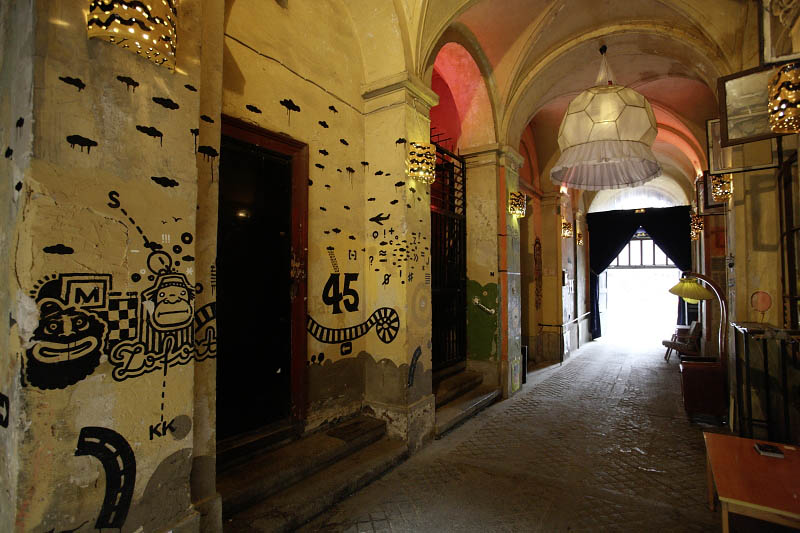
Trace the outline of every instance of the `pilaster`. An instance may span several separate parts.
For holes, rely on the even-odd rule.
[[[368,259],[364,304],[366,309],[390,308],[397,316],[398,331],[395,338],[388,344],[375,335],[367,339],[366,348],[369,355],[364,371],[365,403],[376,415],[388,421],[390,434],[408,441],[410,449],[415,450],[432,437],[435,420],[433,407],[431,357],[431,295],[430,274],[430,186],[406,177],[406,157],[410,141],[429,142],[430,134],[429,111],[439,98],[418,80],[405,72],[363,87],[365,115],[365,159],[369,164],[369,175],[365,187],[366,255]]]
[[[512,148],[506,145],[492,144],[461,150],[467,162],[467,246],[468,365],[483,373],[485,382],[498,384],[506,398],[519,389],[521,382],[521,322],[520,233],[518,220],[508,213],[508,194],[519,190],[519,170],[523,158]]]

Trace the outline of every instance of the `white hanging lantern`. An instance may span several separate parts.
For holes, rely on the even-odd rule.
[[[657,127],[655,117],[649,103],[642,95],[630,88],[613,84],[612,77],[605,58],[605,45],[600,50],[603,55],[601,69],[596,86],[584,91],[571,101],[560,127],[558,137],[561,155],[551,171],[551,181],[572,188],[587,190],[613,189],[640,185],[661,175],[661,169],[652,152],[651,147],[657,135]]]

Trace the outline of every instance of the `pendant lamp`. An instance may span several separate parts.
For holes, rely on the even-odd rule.
[[[656,120],[649,103],[642,95],[632,89],[615,84],[605,56],[606,45],[599,49],[602,56],[601,68],[595,86],[584,91],[571,101],[559,129],[558,140],[561,151],[561,156],[551,171],[551,180],[555,183],[578,189],[589,190],[613,189],[636,186],[658,177],[661,173],[661,169],[651,149],[657,134]]]

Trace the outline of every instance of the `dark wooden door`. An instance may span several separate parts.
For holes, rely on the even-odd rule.
[[[292,269],[294,251],[305,247],[292,223],[296,214],[293,206],[297,202],[292,156],[266,148],[267,143],[253,144],[256,133],[223,126],[220,155],[217,261],[217,314],[219,354],[217,361],[217,433],[220,440],[281,422],[289,422],[303,410],[297,408],[297,392],[292,385],[303,380],[296,380],[296,360],[305,356],[305,342],[297,342],[293,331],[297,321],[304,324],[305,298],[297,298],[299,292],[305,293],[305,278]],[[298,283],[303,285],[302,291],[298,291]],[[307,193],[303,187],[298,193]]]

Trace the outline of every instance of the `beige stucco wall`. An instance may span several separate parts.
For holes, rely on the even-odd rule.
[[[19,207],[20,190],[30,163],[33,145],[33,62],[34,46],[33,31],[34,11],[31,3],[6,3],[0,6],[0,146],[3,156],[0,160],[0,174],[3,178],[3,185],[0,189],[0,289],[0,310],[9,320],[0,320],[0,446],[4,451],[0,456],[0,494],[4,502],[16,502],[18,497],[17,478],[26,466],[19,453],[22,438],[21,431],[23,427],[17,414],[21,409],[23,396],[18,378],[20,371],[21,359],[11,356],[12,344],[11,336],[18,318],[14,303],[19,292],[13,270],[14,228],[20,216]],[[16,505],[0,505],[0,530],[13,531],[17,513]]]
[[[22,184],[16,203],[20,214],[13,228],[13,253],[9,253],[13,304],[2,303],[16,319],[2,365],[14,371],[13,434],[19,445],[14,456],[20,467],[10,506],[17,509],[12,530],[27,531],[65,530],[85,524],[123,524],[122,530],[197,527],[189,496],[189,472],[191,468],[195,353],[190,324],[204,302],[191,296],[203,291],[195,279],[195,258],[197,171],[192,129],[198,128],[199,94],[184,85],[200,86],[199,66],[201,3],[183,1],[178,24],[178,70],[174,73],[99,39],[86,39],[86,3],[74,0],[35,3],[36,24],[18,25],[35,34],[36,59],[32,63],[33,80],[12,71],[19,95],[7,100],[14,107],[11,116],[27,115],[34,141],[32,153],[20,145],[18,163],[31,159],[20,180]],[[179,311],[180,321],[168,322],[158,313],[171,306]],[[33,90],[27,112],[14,101]],[[13,84],[3,81],[4,90],[14,90]],[[103,456],[110,449],[119,459]]]

